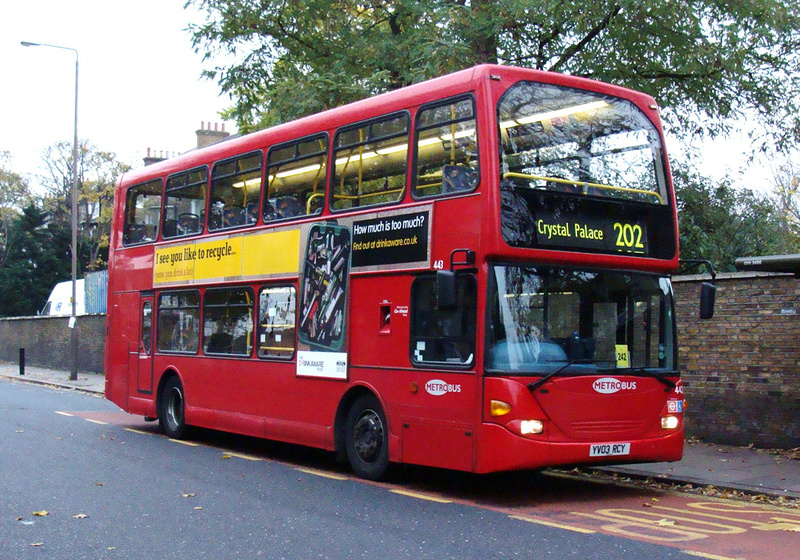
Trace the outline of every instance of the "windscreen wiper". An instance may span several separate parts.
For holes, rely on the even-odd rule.
[[[532,393],[539,387],[566,369],[573,365],[581,363],[592,363],[594,360],[586,359],[578,359],[569,361],[564,365],[553,371],[545,375],[540,379],[534,382],[529,383],[527,387]]]

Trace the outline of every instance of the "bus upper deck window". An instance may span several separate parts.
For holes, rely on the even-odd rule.
[[[467,97],[439,102],[431,107],[424,107],[417,116],[416,161],[416,174],[414,188],[412,192],[415,198],[425,198],[475,190],[479,181],[479,166],[477,142],[477,131],[473,98]]]
[[[155,241],[158,237],[160,221],[162,197],[162,182],[160,178],[152,181],[131,187],[126,194],[125,219],[123,227],[123,245],[132,245]]]
[[[212,170],[211,193],[208,214],[208,224],[209,230],[216,230],[247,226],[255,224],[258,219],[258,210],[261,187],[262,152],[257,152],[216,164]]]
[[[334,211],[401,201],[405,193],[408,158],[409,122],[408,114],[401,113],[343,129],[338,132],[334,142],[334,155],[335,167],[332,183],[331,207]]]
[[[663,151],[659,132],[653,122],[631,101],[590,91],[534,82],[519,82],[506,91],[498,105],[498,119],[503,183],[509,187],[540,189],[580,195],[662,205],[669,204]]]
[[[328,137],[323,135],[297,141],[272,148],[267,157],[267,189],[263,209],[263,219],[269,221],[319,214],[324,206],[327,159]]]
[[[204,227],[205,217],[208,169],[203,167],[169,177],[167,181],[165,205],[163,218],[162,235],[165,238],[177,237],[201,233]]]

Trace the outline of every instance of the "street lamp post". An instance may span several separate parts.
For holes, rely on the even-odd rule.
[[[75,55],[74,137],[73,141],[72,170],[73,179],[71,197],[71,271],[72,297],[71,316],[69,322],[71,333],[70,343],[71,357],[70,380],[77,380],[78,360],[78,340],[76,306],[77,302],[77,254],[78,186],[78,80],[79,72],[78,51],[73,48],[55,45],[22,41],[21,45],[27,47],[46,47],[72,51]]]

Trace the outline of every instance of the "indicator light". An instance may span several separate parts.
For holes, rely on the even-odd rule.
[[[496,417],[505,415],[511,412],[512,407],[507,403],[497,400],[491,400],[490,405],[490,412],[491,416]]]

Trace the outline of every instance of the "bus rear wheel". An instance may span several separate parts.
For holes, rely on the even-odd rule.
[[[172,377],[166,381],[163,388],[161,397],[159,402],[158,415],[159,424],[161,429],[167,437],[174,439],[181,439],[186,436],[187,428],[184,415],[185,402],[181,381],[176,377]]]
[[[388,432],[386,418],[378,399],[373,394],[364,394],[357,398],[349,410],[345,426],[345,448],[349,462],[355,474],[362,478],[370,480],[379,480],[384,476],[389,466],[388,451]]]

